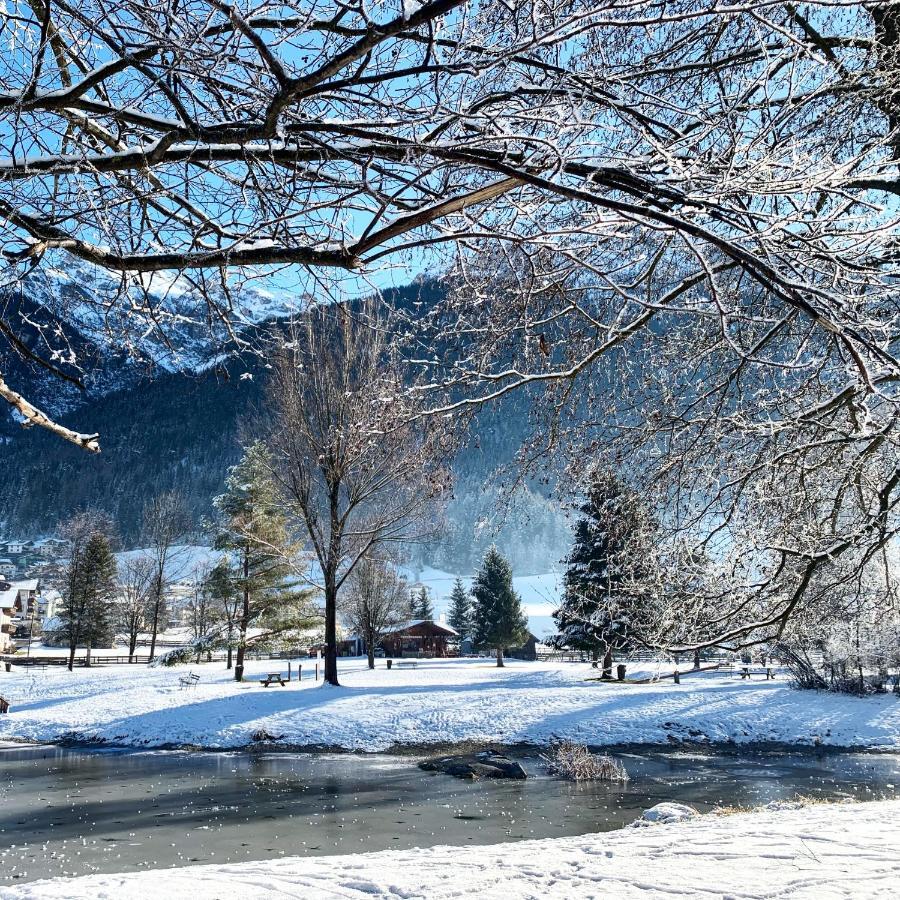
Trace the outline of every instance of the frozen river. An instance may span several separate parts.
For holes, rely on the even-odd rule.
[[[652,750],[616,753],[632,777],[626,784],[572,784],[547,777],[536,752],[517,755],[531,776],[527,781],[467,782],[417,769],[418,757],[398,755],[338,755],[104,751],[20,746],[0,748],[0,884],[57,876],[304,855],[342,854],[443,844],[462,845],[575,835],[619,828],[637,818],[644,809],[666,799],[690,803],[703,812],[715,806],[756,806],[797,795],[868,800],[900,796],[900,754]]]

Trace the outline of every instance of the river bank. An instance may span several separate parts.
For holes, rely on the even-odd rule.
[[[5,887],[0,893],[4,900],[106,900],[141,900],[160,895],[206,900],[244,896],[272,900],[306,895],[347,900],[379,898],[427,898],[476,897],[492,900],[615,896],[619,900],[676,895],[680,897],[801,898],[894,898],[900,877],[900,863],[893,840],[900,817],[900,800],[869,803],[819,804],[728,815],[711,814],[675,824],[630,828],[604,834],[469,847],[445,847],[324,857],[288,858],[224,865],[207,865],[49,880]]]
[[[0,677],[0,693],[11,701],[11,713],[0,717],[0,740],[156,748],[229,749],[248,747],[264,732],[282,748],[379,752],[405,746],[421,748],[474,743],[545,745],[563,737],[593,746],[715,744],[900,749],[900,702],[892,695],[863,698],[793,690],[782,676],[773,681],[750,680],[715,672],[686,675],[678,686],[670,680],[647,684],[589,682],[593,673],[586,664],[511,662],[501,670],[486,660],[421,660],[416,667],[387,670],[383,660],[373,672],[360,660],[341,660],[339,689],[314,680],[310,661],[304,659],[304,680],[265,688],[258,683],[263,673],[288,666],[283,662],[252,661],[244,683],[235,683],[221,664],[156,669],[131,664],[77,670],[16,668]],[[198,686],[182,690],[178,678],[190,670],[200,674]],[[653,666],[630,670],[629,676],[653,675]]]

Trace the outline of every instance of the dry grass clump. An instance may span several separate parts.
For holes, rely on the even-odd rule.
[[[578,781],[589,780],[626,781],[630,778],[623,765],[606,754],[601,755],[591,753],[586,746],[568,741],[563,741],[552,746],[548,755],[541,755],[545,762],[550,773],[569,780]]]

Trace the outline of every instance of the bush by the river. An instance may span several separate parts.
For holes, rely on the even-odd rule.
[[[586,746],[568,741],[563,741],[552,746],[548,754],[542,756],[550,773],[569,780],[579,781],[586,780],[626,781],[630,778],[623,765],[606,754],[594,754]]]

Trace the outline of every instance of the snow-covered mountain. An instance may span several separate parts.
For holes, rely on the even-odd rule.
[[[133,321],[111,323],[104,313],[119,286],[92,269],[37,272],[16,289],[0,290],[0,310],[5,319],[18,325],[35,351],[51,357],[62,370],[83,376],[84,391],[53,378],[0,343],[0,369],[10,383],[72,427],[102,434],[103,454],[91,456],[37,429],[24,431],[5,410],[0,415],[0,470],[4,473],[0,503],[0,532],[22,537],[50,533],[61,518],[82,507],[100,507],[115,515],[127,543],[137,541],[144,502],[158,492],[173,489],[183,492],[198,523],[210,514],[211,498],[221,490],[227,467],[236,462],[256,411],[262,406],[266,362],[252,354],[235,355],[233,349],[196,325],[204,301],[184,282],[152,281],[133,294],[134,302],[152,303],[164,327],[159,333],[138,329]],[[471,572],[487,545],[496,540],[521,575],[549,571],[559,563],[568,541],[568,528],[557,503],[538,488],[525,488],[507,508],[497,503],[498,489],[490,478],[498,466],[511,462],[524,434],[528,413],[526,399],[512,396],[501,409],[482,413],[474,424],[478,440],[457,459],[454,498],[447,512],[447,532],[440,542],[423,550],[420,561],[450,571]],[[254,287],[251,295],[229,298],[249,332],[292,311],[292,300]],[[176,326],[178,340],[167,343],[163,336]],[[419,296],[422,284],[404,289]],[[109,329],[119,332],[119,340],[109,341]]]
[[[34,354],[58,367],[63,373],[83,383],[83,391],[70,382],[49,380],[36,362],[25,360],[0,338],[0,368],[9,382],[55,415],[71,411],[79,405],[164,372],[198,372],[221,361],[235,346],[235,337],[269,319],[284,318],[296,312],[303,302],[290,292],[269,290],[263,282],[249,281],[230,286],[218,281],[202,284],[186,276],[157,273],[139,278],[118,278],[104,269],[69,261],[65,267],[45,265],[19,279],[0,280],[0,317]],[[220,323],[215,309],[228,309],[229,330]]]

